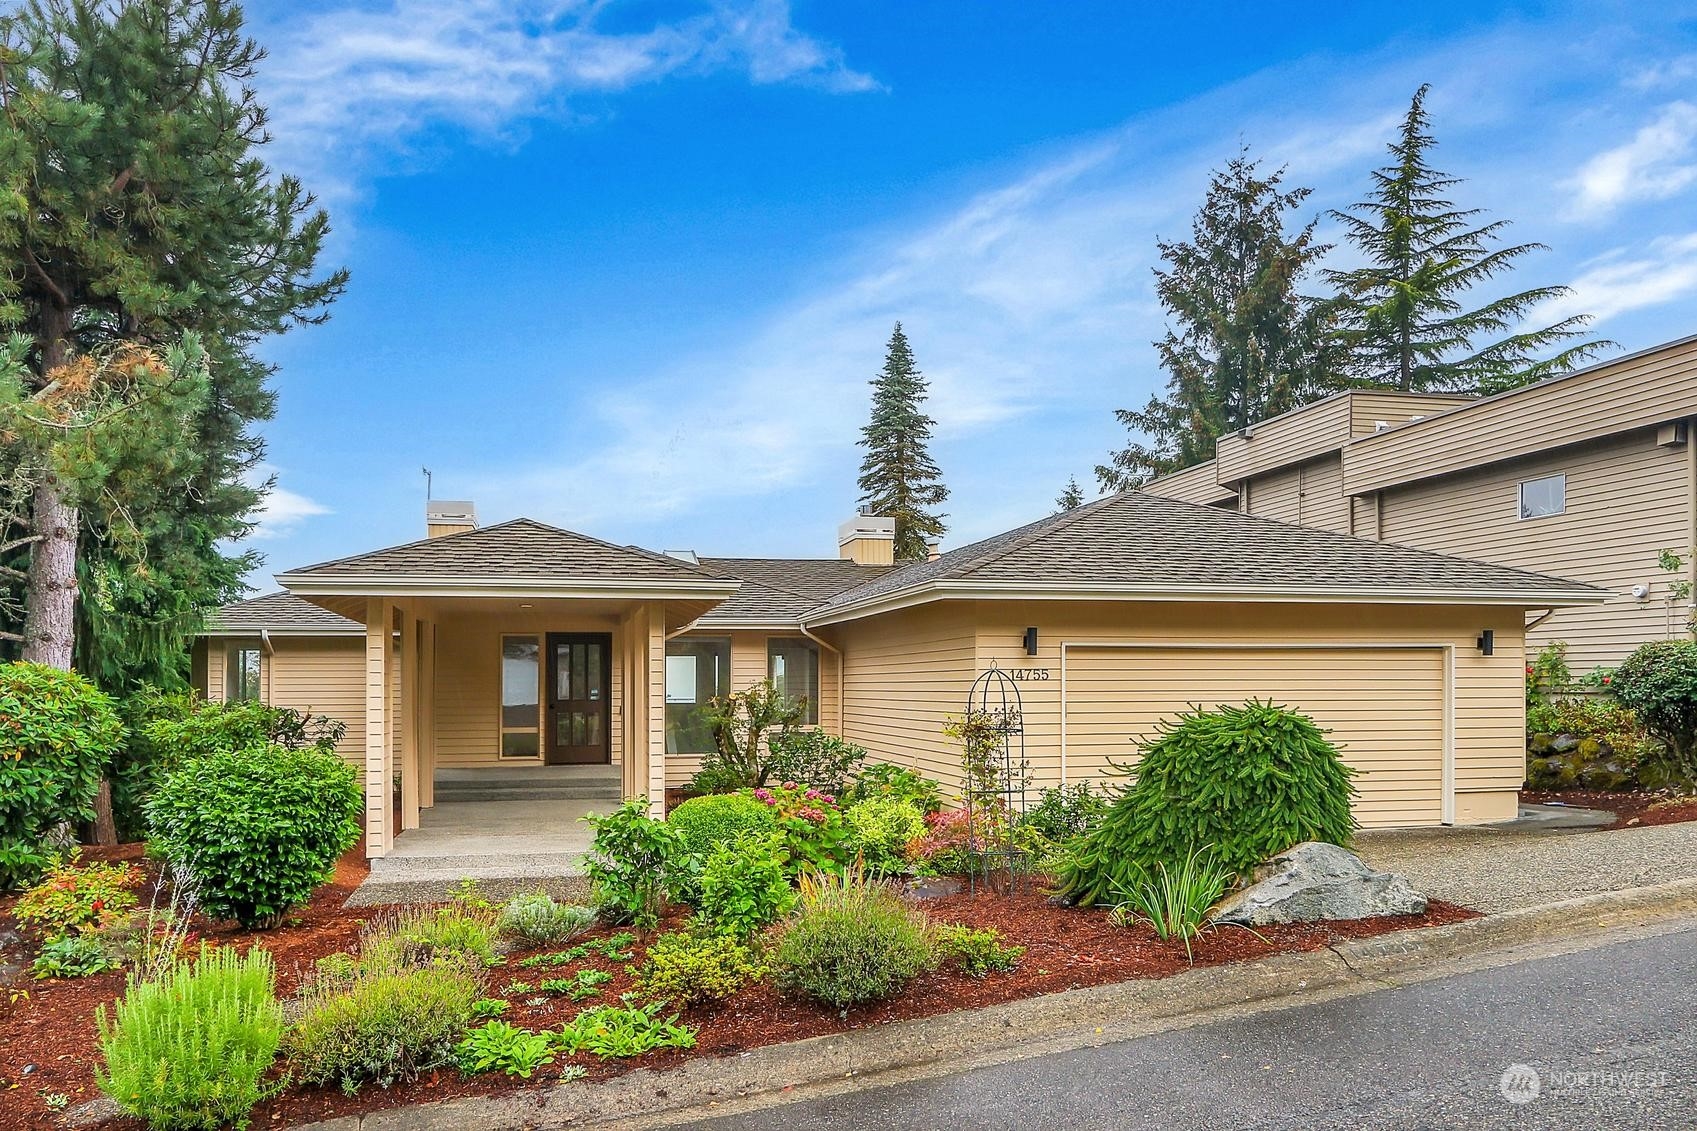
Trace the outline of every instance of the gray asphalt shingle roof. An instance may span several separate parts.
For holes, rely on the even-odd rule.
[[[217,610],[209,619],[207,630],[209,634],[257,633],[262,630],[277,632],[323,632],[330,634],[349,632],[364,632],[364,625],[306,601],[287,592],[277,592],[226,605]]]
[[[765,619],[793,622],[836,594],[883,575],[892,567],[861,566],[848,559],[701,558],[703,566],[744,581],[737,592],[702,618],[703,623]]]
[[[434,578],[492,577],[551,578],[594,581],[676,581],[729,580],[721,574],[639,547],[620,546],[522,517],[494,525],[436,537],[288,571],[281,578],[309,575],[315,578],[382,576]]]
[[[1255,517],[1132,491],[1109,497],[946,553],[934,561],[903,566],[824,602],[812,615],[915,589],[932,582],[962,581],[1167,588],[1175,591],[1256,588],[1373,594],[1391,590],[1418,590],[1432,593],[1571,596],[1604,591],[1584,584],[1517,569]]]

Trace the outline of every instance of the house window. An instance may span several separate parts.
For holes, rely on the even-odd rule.
[[[500,750],[501,757],[532,758],[540,756],[541,642],[537,635],[515,636],[502,637],[501,682]]]
[[[805,709],[801,722],[809,725],[818,724],[819,676],[819,654],[817,646],[810,641],[790,638],[772,638],[768,642],[769,676],[778,691],[787,697],[804,701]]]
[[[1520,482],[1519,487],[1520,519],[1527,519],[1562,514],[1565,510],[1565,473]]]
[[[226,659],[226,700],[234,702],[260,699],[261,695],[261,651],[258,645],[253,643],[230,644]]]
[[[731,640],[725,637],[681,637],[668,642],[666,658],[666,754],[703,754],[713,750],[713,735],[704,718],[711,698],[730,694]]]

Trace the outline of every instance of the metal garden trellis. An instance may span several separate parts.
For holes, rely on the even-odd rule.
[[[970,889],[976,892],[981,881],[987,890],[997,890],[997,876],[1005,871],[1005,892],[1015,891],[1025,855],[1015,840],[1015,822],[1026,811],[1026,792],[1029,776],[1024,741],[1022,698],[1017,683],[995,662],[973,682],[968,694],[961,738],[964,748],[963,798],[966,810]]]

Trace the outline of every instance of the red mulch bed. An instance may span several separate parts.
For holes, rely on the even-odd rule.
[[[1161,943],[1147,927],[1115,928],[1104,912],[1051,906],[1039,891],[1012,896],[958,894],[924,903],[936,921],[1000,929],[1008,942],[1028,948],[1017,970],[976,980],[949,970],[922,976],[898,999],[848,1015],[780,996],[763,984],[720,1006],[687,1011],[683,1019],[697,1030],[698,1046],[691,1052],[668,1050],[625,1061],[600,1062],[586,1055],[554,1062],[549,1074],[574,1061],[589,1070],[591,1079],[606,1078],[639,1067],[665,1067],[698,1055],[730,1055],[753,1047],[1124,980],[1170,976],[1188,968],[1182,945]],[[64,1093],[73,1107],[99,1095],[93,1081],[95,1007],[122,993],[121,973],[82,979],[31,983],[29,999],[7,1008],[0,997],[0,1126],[9,1131],[48,1131],[62,1127],[42,1093]],[[364,920],[382,909],[341,910],[341,904],[366,873],[358,848],[341,862],[334,883],[319,892],[297,919],[274,931],[258,933],[208,926],[197,938],[241,947],[261,941],[277,958],[280,993],[292,993],[315,958],[354,947]],[[1479,913],[1436,901],[1425,915],[1261,929],[1257,934],[1235,929],[1212,930],[1195,945],[1196,966],[1208,966],[1324,947],[1337,940],[1463,921]],[[466,1079],[447,1069],[389,1091],[370,1086],[353,1098],[333,1089],[296,1088],[257,1109],[253,1125],[259,1129],[463,1095],[510,1091],[527,1084],[495,1075]],[[564,968],[520,969],[515,962],[539,951],[532,949],[510,953],[505,967],[491,971],[491,997],[515,977],[532,984],[590,966],[614,975],[598,997],[582,1004],[555,997],[533,1007],[531,994],[512,995],[507,1021],[536,1029],[558,1026],[587,1006],[616,1001],[632,982],[626,966],[594,955]],[[136,858],[139,845],[117,850],[90,850],[90,858]],[[105,1124],[112,1131],[141,1127],[131,1120]],[[546,1086],[552,1077],[540,1073],[528,1086]]]
[[[1537,804],[1561,804],[1575,807],[1605,810],[1616,814],[1616,820],[1606,828],[1616,829],[1697,821],[1697,797],[1671,797],[1657,794],[1576,790],[1543,791],[1522,789],[1520,793],[1521,802]]]

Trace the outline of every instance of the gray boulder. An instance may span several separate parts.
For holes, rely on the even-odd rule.
[[[1373,871],[1357,856],[1333,844],[1304,841],[1256,869],[1254,884],[1226,898],[1210,917],[1215,923],[1257,926],[1297,922],[1358,919],[1387,915],[1424,913],[1428,901],[1400,875]]]

